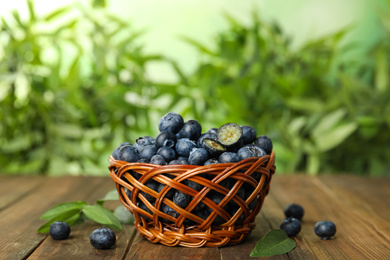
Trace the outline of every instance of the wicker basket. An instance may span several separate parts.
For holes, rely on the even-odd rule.
[[[168,165],[162,166],[144,163],[129,163],[117,160],[110,156],[109,161],[110,176],[115,183],[121,203],[135,216],[135,227],[141,235],[154,243],[159,243],[169,246],[200,247],[204,246],[211,247],[218,247],[240,243],[250,234],[255,225],[255,218],[262,206],[265,197],[269,192],[271,178],[275,171],[275,156],[273,151],[272,154],[258,158],[251,158],[235,163],[216,164],[207,166],[181,165]],[[166,197],[171,188],[191,196],[190,202],[184,209],[178,206]],[[201,202],[205,205],[210,213],[205,220],[192,212]],[[145,183],[151,179],[166,186],[159,193],[147,187]],[[163,202],[179,214],[176,216],[165,214],[162,210]],[[207,194],[217,193],[224,198],[217,204],[212,201]],[[225,207],[229,202],[233,202],[237,209],[231,216],[227,211]],[[187,186],[188,180],[200,184],[202,188],[198,191]],[[226,179],[230,179],[233,186],[228,188],[219,184]],[[243,184],[246,196],[242,199],[237,193]],[[222,220],[222,224],[214,225],[217,217]]]

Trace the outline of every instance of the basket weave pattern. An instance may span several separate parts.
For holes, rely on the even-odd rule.
[[[185,165],[167,165],[163,166],[144,163],[131,163],[115,160],[111,155],[109,168],[111,178],[115,182],[121,203],[135,216],[135,227],[141,235],[154,243],[159,243],[169,246],[200,247],[204,246],[215,247],[237,244],[244,240],[251,232],[255,225],[254,221],[262,206],[265,197],[269,191],[271,178],[276,168],[274,164],[275,160],[274,151],[271,154],[260,158],[251,158],[235,163],[228,163],[205,166]],[[176,190],[191,196],[191,202],[184,208],[178,206],[165,196],[172,189]],[[207,219],[203,219],[192,212],[201,202],[212,210]],[[145,183],[151,179],[166,186],[159,193],[147,187]],[[253,191],[249,196],[245,196],[245,200],[236,194],[242,185],[250,186]],[[225,197],[217,205],[207,196],[210,192],[219,193]],[[161,210],[162,202],[180,214],[177,217],[166,214]],[[224,208],[232,200],[238,208],[234,215],[230,215]],[[195,182],[203,186],[198,192],[184,184],[186,180]],[[229,177],[234,184],[230,190],[218,184]],[[213,221],[219,216],[223,218],[223,223],[219,225],[213,225]],[[146,193],[156,199],[152,204],[145,197]],[[147,207],[147,211],[138,207],[142,203]],[[250,205],[253,200],[256,206]],[[139,175],[138,181],[134,176]],[[188,225],[189,219],[192,224]]]

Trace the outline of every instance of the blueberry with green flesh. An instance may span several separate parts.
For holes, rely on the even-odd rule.
[[[301,220],[304,214],[304,210],[302,206],[298,204],[293,203],[286,206],[284,210],[284,213],[287,218],[289,217],[293,217],[299,220]]]
[[[180,138],[182,139],[178,139],[175,146],[175,149],[178,155],[181,156],[188,157],[192,149],[196,148],[197,147],[196,143],[188,138]]]
[[[55,240],[63,240],[69,237],[70,231],[70,226],[65,222],[61,221],[57,221],[53,223],[52,223],[49,228],[49,233],[51,237]]]
[[[141,152],[142,148],[148,145],[154,145],[155,143],[155,138],[154,138],[150,136],[142,136],[144,137],[139,137],[134,144],[134,148],[140,152]]]
[[[217,140],[217,135],[214,133],[206,133],[208,132],[201,134],[201,136],[197,139],[196,144],[199,147],[203,147],[203,143],[202,143],[204,138],[208,138],[210,139]]]
[[[157,155],[155,155],[150,159],[150,163],[152,164],[161,165],[166,165],[167,163],[164,158],[163,156],[159,155],[155,154]]]
[[[124,161],[131,163],[133,162],[137,162],[140,158],[138,151],[131,145],[124,145],[119,149],[118,156],[119,160]]]
[[[192,140],[197,140],[200,136],[202,132],[202,128],[200,123],[198,121],[194,120],[190,120],[186,122],[185,122],[181,130],[177,133],[177,137],[180,139],[181,138],[188,138]]]
[[[176,152],[172,148],[167,146],[162,146],[164,147],[159,148],[157,152],[157,155],[161,155],[165,160],[166,162],[170,162],[171,160],[175,159],[176,156]]]
[[[186,208],[190,201],[190,196],[186,194],[179,191],[176,191],[175,193],[172,201],[178,206],[182,208]]]
[[[315,234],[321,238],[323,240],[327,240],[334,236],[336,232],[336,226],[333,222],[329,221],[321,221],[316,223],[314,228]]]
[[[183,126],[184,125],[184,121],[182,116],[179,114],[173,112],[169,112],[160,119],[158,125],[160,132],[167,131],[171,132],[175,134],[179,132]]]
[[[203,165],[205,161],[209,160],[208,156],[208,152],[203,148],[194,148],[190,153],[189,158],[188,156],[188,161],[190,165]]]
[[[254,145],[246,145],[239,149],[237,153],[239,156],[241,161],[242,160],[254,157],[261,157],[265,155],[266,155],[265,151],[262,149]]]
[[[211,157],[217,157],[227,150],[226,149],[219,141],[208,138],[204,138],[202,142],[202,147],[209,153]]]
[[[132,145],[128,142],[125,142],[119,145],[119,146],[115,148],[112,154],[112,156],[115,158],[113,159],[119,160],[119,152],[120,148],[121,148],[126,145]]]
[[[220,163],[217,159],[213,158],[209,159],[204,163],[205,167],[207,165],[219,164]]]
[[[167,131],[163,131],[165,132],[160,132],[156,138],[155,145],[157,149],[158,149],[163,146],[174,147],[176,147],[175,146],[177,139],[175,134],[171,132]]]
[[[271,154],[273,147],[273,146],[272,142],[270,138],[264,135],[260,135],[262,136],[257,137],[254,143],[256,145],[263,149],[267,154]]]
[[[218,161],[221,163],[235,163],[240,161],[240,158],[238,154],[233,152],[224,152],[219,156]]]
[[[114,232],[110,229],[106,227],[102,228],[99,228],[93,231],[90,236],[90,241],[91,245],[97,249],[109,249],[113,247],[116,242],[116,237]]]
[[[243,146],[243,141],[242,137],[243,133],[242,128],[238,125],[234,123],[228,123],[221,126],[218,131],[217,136],[218,141],[223,145],[230,151],[236,152],[240,148]]]
[[[146,145],[145,147],[144,145],[140,152],[140,157],[146,159],[150,160],[157,152],[157,149],[155,145]]]
[[[257,136],[257,132],[256,131],[253,127],[244,125],[245,126],[241,126],[241,127],[243,131],[243,141],[244,145],[246,144],[250,144],[254,142]]]
[[[291,217],[284,219],[280,226],[280,228],[284,230],[289,237],[292,237],[297,235],[301,230],[301,223],[298,219]]]

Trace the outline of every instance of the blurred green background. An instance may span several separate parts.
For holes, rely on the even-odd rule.
[[[133,142],[140,136],[158,134],[157,120],[170,110],[182,114],[185,120],[197,119],[205,130],[229,122],[254,126],[259,134],[266,134],[273,140],[278,174],[289,174],[299,172],[308,174],[343,173],[377,176],[390,175],[390,0],[309,1],[303,0],[284,1],[280,0],[222,1],[204,1],[155,0],[137,1],[111,0],[78,1],[17,0],[0,5],[0,174],[91,175],[108,175],[108,157],[116,146],[125,141]]]

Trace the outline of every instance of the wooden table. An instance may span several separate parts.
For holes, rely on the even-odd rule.
[[[194,248],[172,247],[151,243],[139,236],[133,226],[126,225],[122,231],[115,231],[117,238],[117,245],[111,250],[96,250],[90,244],[89,239],[90,233],[101,225],[93,223],[86,223],[72,227],[71,235],[67,240],[56,241],[46,234],[37,234],[37,228],[46,222],[39,218],[49,208],[60,203],[81,200],[93,203],[114,188],[114,184],[109,177],[42,177],[0,176],[0,259],[203,259],[256,259],[248,256],[259,239],[271,229],[278,228],[284,217],[283,208],[290,203],[300,203],[305,209],[301,233],[296,237],[297,247],[287,254],[269,258],[274,259],[390,259],[390,179],[382,178],[366,178],[354,176],[326,176],[313,177],[302,175],[275,175],[271,184],[271,189],[256,220],[257,225],[247,240],[238,245],[219,248]],[[333,239],[325,241],[318,238],[313,231],[315,223],[322,220],[331,220],[337,225],[337,233]],[[106,205],[113,208],[119,204],[113,203]]]

